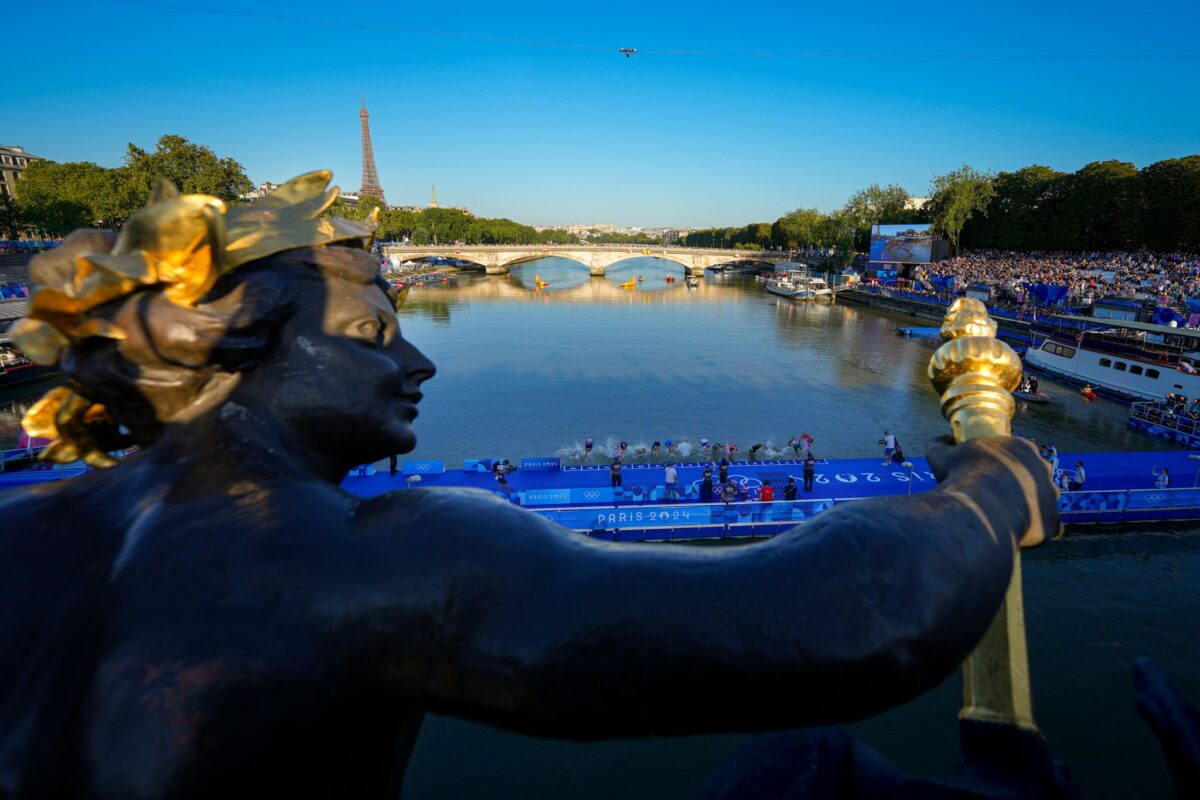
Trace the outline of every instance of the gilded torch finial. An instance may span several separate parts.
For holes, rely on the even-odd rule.
[[[1022,371],[1020,359],[1008,345],[995,338],[997,327],[982,302],[967,298],[956,300],[948,310],[940,332],[945,342],[934,354],[928,368],[929,378],[941,397],[941,407],[957,443],[978,438],[1010,436],[1015,403],[1010,392],[1019,384]],[[1024,620],[1019,552],[1014,557],[1012,577],[1002,607],[980,643],[964,663],[964,705],[959,717],[968,720],[1012,725],[1037,731],[1033,715]]]
[[[941,337],[947,341],[935,353],[929,364],[929,378],[941,396],[943,414],[951,424],[956,441],[978,438],[1011,435],[1011,419],[1015,411],[1015,403],[1010,392],[1019,384],[1022,371],[1020,359],[1008,345],[995,338],[997,327],[980,300],[958,299],[950,307],[941,328]]]

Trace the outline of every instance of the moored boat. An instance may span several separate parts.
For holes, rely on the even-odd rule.
[[[1033,342],[1025,356],[1025,366],[1075,385],[1089,387],[1094,394],[1130,401],[1161,401],[1170,393],[1200,397],[1200,331],[1129,321],[1099,320],[1088,317],[1057,317],[1054,325],[1035,323],[1031,328]]]
[[[813,276],[809,270],[790,270],[785,273],[777,276],[766,283],[765,288],[768,292],[791,299],[801,301],[824,300],[831,300],[833,295],[825,279]]]

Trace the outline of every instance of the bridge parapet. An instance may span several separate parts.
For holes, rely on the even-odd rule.
[[[785,252],[631,246],[514,246],[510,245],[432,246],[384,245],[384,254],[404,262],[436,257],[475,263],[483,267],[487,274],[505,274],[514,265],[547,257],[560,257],[575,261],[585,266],[593,276],[603,276],[607,268],[620,261],[635,257],[651,257],[672,261],[680,265],[689,274],[702,274],[704,270],[732,262],[755,261],[771,264],[789,260],[791,254]]]

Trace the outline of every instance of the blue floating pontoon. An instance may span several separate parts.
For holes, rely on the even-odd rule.
[[[839,504],[869,498],[922,492],[937,484],[924,458],[911,458],[912,469],[874,459],[817,460],[813,492],[800,491],[798,501],[783,501],[783,488],[791,476],[801,488],[803,467],[801,460],[735,461],[730,464],[729,477],[745,489],[746,499],[732,504],[698,502],[704,462],[676,462],[680,500],[665,503],[664,470],[662,464],[624,464],[621,487],[611,487],[608,463],[592,466],[556,466],[556,459],[524,459],[539,464],[535,470],[521,468],[508,474],[509,500],[572,529],[595,536],[623,541],[692,539],[772,535]],[[1065,523],[1075,524],[1200,520],[1200,491],[1195,487],[1200,463],[1181,450],[1131,453],[1060,454],[1060,467],[1073,474],[1076,461],[1083,461],[1087,478],[1083,491],[1062,493],[1058,507]],[[342,486],[354,494],[371,496],[409,485],[471,487],[498,493],[489,460],[472,460],[464,470],[439,470],[440,462],[406,462],[406,471],[394,476],[365,467],[348,477]],[[770,504],[755,500],[759,488],[769,480],[776,496]],[[1171,488],[1157,489],[1155,471],[1166,468],[1171,476]]]
[[[880,459],[817,459],[813,492],[800,492],[796,501],[783,501],[783,490],[790,476],[802,490],[803,463],[799,460],[733,461],[728,476],[743,489],[738,503],[700,503],[700,483],[706,462],[677,462],[679,498],[666,503],[663,464],[623,464],[621,487],[612,487],[608,464],[562,466],[558,458],[526,458],[506,477],[510,488],[508,500],[580,533],[605,539],[625,541],[661,541],[774,535],[839,504],[870,498],[923,492],[937,484],[924,458],[911,458],[912,470],[897,463],[883,465]],[[1064,521],[1073,525],[1200,520],[1200,455],[1182,451],[1060,454],[1060,465],[1071,474],[1076,461],[1084,461],[1087,480],[1083,491],[1061,493],[1058,509]],[[447,469],[443,461],[404,461],[395,476],[371,466],[358,467],[342,483],[344,489],[363,498],[412,487],[469,487],[499,494],[490,459],[471,459],[460,469]],[[80,466],[53,469],[0,473],[0,489],[75,477],[88,471]],[[1155,471],[1166,468],[1172,477],[1170,488],[1156,488]],[[757,501],[758,490],[769,481],[776,493],[773,502]]]

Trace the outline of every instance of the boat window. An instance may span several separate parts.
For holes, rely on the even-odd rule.
[[[1111,359],[1103,358],[1099,360],[1099,366],[1108,368],[1112,366],[1112,363]]]
[[[1075,355],[1075,348],[1068,347],[1051,342],[1044,342],[1042,349],[1046,352],[1066,358],[1073,358]]]
[[[1114,369],[1121,371],[1126,371],[1127,367],[1126,363],[1119,361],[1115,363]]]
[[[1128,371],[1132,374],[1139,375],[1143,373],[1143,367],[1136,365],[1131,365]]]
[[[1156,379],[1160,377],[1160,372],[1156,369],[1146,369],[1146,376],[1153,379]]]

